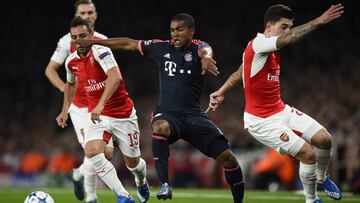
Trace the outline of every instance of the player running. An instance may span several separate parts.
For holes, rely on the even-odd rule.
[[[145,203],[149,198],[149,188],[146,178],[146,164],[144,160],[140,158],[140,135],[135,108],[133,103],[125,89],[125,84],[120,72],[117,64],[110,49],[102,46],[94,46],[87,48],[81,48],[75,43],[76,51],[69,56],[66,60],[65,65],[67,72],[67,82],[65,87],[63,108],[58,120],[58,124],[63,127],[67,119],[67,112],[76,88],[76,85],[81,86],[85,89],[88,102],[88,109],[90,113],[82,119],[86,120],[84,141],[85,145],[85,154],[92,164],[97,174],[112,191],[117,195],[117,203],[135,203],[134,199],[128,193],[119,180],[115,169],[111,162],[106,159],[104,153],[105,147],[112,137],[118,145],[123,155],[124,160],[127,167],[134,175],[137,188],[137,194],[141,203]],[[93,39],[92,29],[88,21],[76,16],[71,23],[70,30],[71,37],[73,41],[77,39]]]
[[[96,174],[89,160],[84,156],[83,162],[79,168],[73,170],[72,178],[74,185],[74,191],[76,196],[79,200],[83,200],[85,197],[85,202],[90,203],[97,203],[96,188]],[[57,72],[70,54],[75,51],[75,47],[71,42],[71,37],[69,32],[59,40],[57,47],[51,58],[51,59],[46,68],[45,74],[51,83],[62,92],[64,92],[65,84],[59,76]],[[88,112],[87,108],[88,104],[85,91],[82,86],[78,86],[70,107],[69,112],[78,140],[83,149],[84,147],[84,117],[86,117]],[[78,16],[89,21],[90,24],[93,30],[94,28],[97,17],[95,5],[91,0],[78,0],[75,4],[75,16]],[[113,152],[113,146],[112,141],[107,144],[105,152],[107,158],[111,160]],[[94,32],[94,36],[98,38],[104,39],[107,37],[97,32]],[[85,188],[86,198],[84,193]],[[83,83],[80,80],[79,83]]]
[[[223,100],[226,93],[243,79],[246,105],[244,115],[244,125],[251,135],[255,137],[260,142],[282,153],[287,153],[297,158],[300,162],[299,175],[302,182],[306,199],[306,203],[319,203],[324,202],[317,195],[316,188],[317,182],[322,186],[328,196],[336,200],[342,199],[342,193],[326,174],[328,163],[331,157],[332,145],[331,135],[326,129],[311,117],[294,108],[284,104],[280,96],[280,56],[278,50],[282,48],[297,42],[321,26],[330,22],[340,17],[343,12],[343,6],[340,4],[333,5],[319,17],[303,25],[293,28],[293,13],[289,7],[282,5],[276,5],[269,7],[264,16],[265,30],[263,34],[259,34],[252,40],[248,44],[243,54],[243,63],[236,72],[232,74],[220,89],[210,95],[210,100],[209,107],[215,110]]]
[[[192,39],[195,32],[195,22],[192,16],[188,14],[178,14],[172,18],[170,25],[171,40],[136,40],[128,38],[116,38],[105,40],[79,40],[78,43],[87,48],[93,44],[103,45],[115,49],[138,52],[142,55],[146,55],[155,61],[159,68],[160,76],[160,102],[155,111],[151,124],[153,135],[152,149],[157,173],[161,182],[160,192],[156,195],[158,199],[172,199],[171,185],[169,184],[168,172],[169,144],[175,143],[178,139],[183,139],[194,146],[207,156],[216,159],[224,168],[226,181],[230,185],[234,202],[237,203],[242,202],[244,190],[243,176],[241,168],[230,148],[228,141],[217,127],[200,108],[200,100],[203,83],[203,75],[206,71],[216,76],[220,73],[219,72],[212,57],[213,53],[211,47],[206,42]]]

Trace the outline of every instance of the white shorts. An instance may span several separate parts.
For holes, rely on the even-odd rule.
[[[80,108],[75,105],[72,102],[71,104],[68,111],[68,112],[70,115],[71,120],[75,130],[78,141],[81,145],[83,149],[85,145],[84,138],[84,130],[87,122],[86,121],[88,117],[88,108],[86,107]],[[107,145],[107,147],[113,147],[113,143],[111,139]]]
[[[140,156],[140,133],[137,120],[136,112],[134,108],[133,109],[130,118],[121,119],[100,115],[101,122],[96,122],[96,125],[90,120],[92,114],[88,113],[87,118],[87,122],[85,130],[85,143],[92,140],[103,140],[107,142],[112,137],[114,142],[118,142],[119,148],[123,154],[129,157],[136,157]]]
[[[287,153],[293,156],[297,154],[305,142],[311,143],[311,139],[314,134],[323,128],[318,122],[309,116],[290,106],[286,105],[284,110],[271,116],[266,118],[261,118],[244,112],[244,117],[245,125],[252,136],[260,142],[276,150],[281,153]]]

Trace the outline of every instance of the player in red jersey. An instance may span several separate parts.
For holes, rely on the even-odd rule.
[[[234,72],[220,89],[210,95],[209,108],[215,110],[223,100],[226,93],[243,79],[246,105],[244,115],[244,125],[251,135],[255,137],[260,142],[282,153],[287,153],[297,158],[300,162],[299,174],[302,181],[307,203],[323,202],[317,197],[316,186],[317,182],[321,184],[327,195],[337,200],[342,199],[342,193],[326,174],[327,166],[331,156],[332,144],[331,136],[327,130],[311,117],[290,106],[284,104],[280,96],[280,56],[278,50],[284,47],[295,43],[309,34],[321,26],[330,22],[340,17],[343,12],[343,6],[340,4],[333,5],[319,17],[303,25],[293,28],[293,22],[294,18],[290,8],[283,5],[276,5],[269,7],[264,16],[264,22],[265,30],[263,34],[259,34],[252,40],[248,44],[243,54],[243,63],[236,72]]]
[[[73,179],[75,194],[79,200],[84,200],[84,188],[86,193],[85,202],[96,202],[96,174],[89,160],[85,156],[83,162],[79,168],[73,170],[72,179]],[[63,92],[65,84],[59,76],[57,72],[70,54],[75,51],[75,48],[71,42],[71,37],[69,32],[60,39],[48,65],[47,65],[45,73],[50,82],[58,89]],[[85,91],[81,86],[78,86],[70,107],[69,112],[78,140],[82,147],[84,148],[84,125],[85,125],[83,117],[88,114],[87,108],[88,104]],[[90,0],[78,0],[75,4],[75,16],[79,16],[84,19],[88,20],[93,29],[97,18],[96,9],[94,3]],[[111,159],[113,152],[113,145],[111,141],[106,148],[105,153],[107,158]],[[101,39],[106,39],[106,36],[94,31],[94,36]]]
[[[85,89],[89,105],[88,109],[90,113],[84,118],[87,122],[85,128],[85,153],[93,165],[97,174],[109,187],[118,196],[118,203],[128,203],[135,202],[123,186],[118,178],[114,166],[104,157],[104,150],[111,137],[117,142],[122,153],[126,165],[130,171],[134,174],[137,187],[139,200],[143,203],[149,199],[149,188],[146,178],[146,164],[144,160],[140,158],[140,134],[134,105],[125,88],[125,84],[120,72],[119,68],[110,49],[103,46],[93,46],[89,48],[80,48],[78,44],[75,44],[76,51],[69,56],[65,62],[65,66],[67,70],[67,81],[64,93],[64,103],[62,113],[60,114],[59,125],[64,126],[67,119],[66,114],[75,90],[77,81],[84,81],[83,86]],[[72,40],[83,39],[93,39],[92,30],[88,22],[76,16],[71,23],[70,30]]]

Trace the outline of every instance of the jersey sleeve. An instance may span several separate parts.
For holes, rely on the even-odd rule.
[[[66,78],[68,82],[72,84],[76,82],[77,80],[76,74],[75,76],[71,71],[68,66],[68,62],[67,60],[65,64],[66,74]]]
[[[199,40],[193,40],[194,43],[198,45],[198,52],[203,51],[201,50],[206,50],[213,55],[213,50],[211,46],[206,42]]]
[[[198,45],[198,50],[200,51],[205,48],[210,48],[212,51],[212,48],[208,43],[203,41],[197,40],[198,42],[195,43]]]
[[[93,51],[95,60],[99,63],[105,73],[110,69],[116,67],[118,67],[118,65],[116,61],[110,48],[102,46],[93,46]]]
[[[151,40],[139,40],[138,43],[138,49],[141,55],[146,55],[152,58],[156,58],[159,52],[159,42],[163,42],[163,41],[155,39]]]
[[[70,54],[70,49],[71,39],[69,34],[68,34],[64,36],[58,41],[56,49],[53,54],[51,58],[51,60],[57,63],[62,64],[63,64],[66,59]]]
[[[277,45],[276,47],[276,42],[278,38],[278,36],[266,37],[262,36],[260,37],[256,37],[253,42],[252,47],[253,45],[253,49],[256,54],[261,53],[265,53],[272,52],[278,50]]]

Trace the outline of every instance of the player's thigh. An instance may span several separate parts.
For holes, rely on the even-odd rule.
[[[164,137],[166,138],[169,144],[171,144],[175,142],[179,139],[180,139],[182,132],[182,125],[180,116],[175,114],[169,113],[156,113],[152,120],[151,124],[154,135],[152,136],[155,138],[160,138],[156,136]],[[154,126],[157,122],[161,122],[162,127],[157,128],[157,129],[161,128],[164,130],[158,131],[157,132]]]
[[[215,159],[223,152],[230,148],[228,140],[224,136],[221,131],[208,117],[204,116],[193,116],[186,119],[186,130],[182,138],[194,146],[200,151],[204,154]]]
[[[111,118],[111,131],[113,136],[113,140],[118,143],[119,148],[123,155],[127,156],[128,157],[136,157],[140,156],[140,132],[137,119],[136,117],[132,117],[134,118],[125,119],[121,119]]]
[[[314,135],[322,129],[324,129],[325,128],[314,119],[306,114],[300,111],[293,107],[286,109],[286,113],[288,118],[286,124],[294,133],[301,137],[306,141],[311,144],[311,140]]]
[[[72,103],[69,109],[69,113],[74,129],[75,130],[78,141],[84,149],[84,129],[86,125],[86,120],[83,118],[87,118],[88,113],[88,109],[86,108],[80,108],[76,106],[73,104]]]
[[[104,153],[105,147],[106,144],[110,141],[111,137],[111,132],[109,118],[104,116],[100,116],[100,117],[102,121],[100,122],[93,123],[90,118],[89,112],[86,118],[86,124],[84,130],[84,134],[85,150],[89,149],[91,145],[90,146],[86,146],[88,142],[95,140],[98,141],[105,143],[103,148],[101,152],[99,153]]]
[[[305,141],[294,133],[290,128],[278,121],[274,120],[266,120],[266,121],[259,123],[255,125],[249,125],[248,130],[251,135],[257,140],[263,144],[281,153],[287,153],[295,157],[295,156],[299,151],[303,145],[304,145]]]

